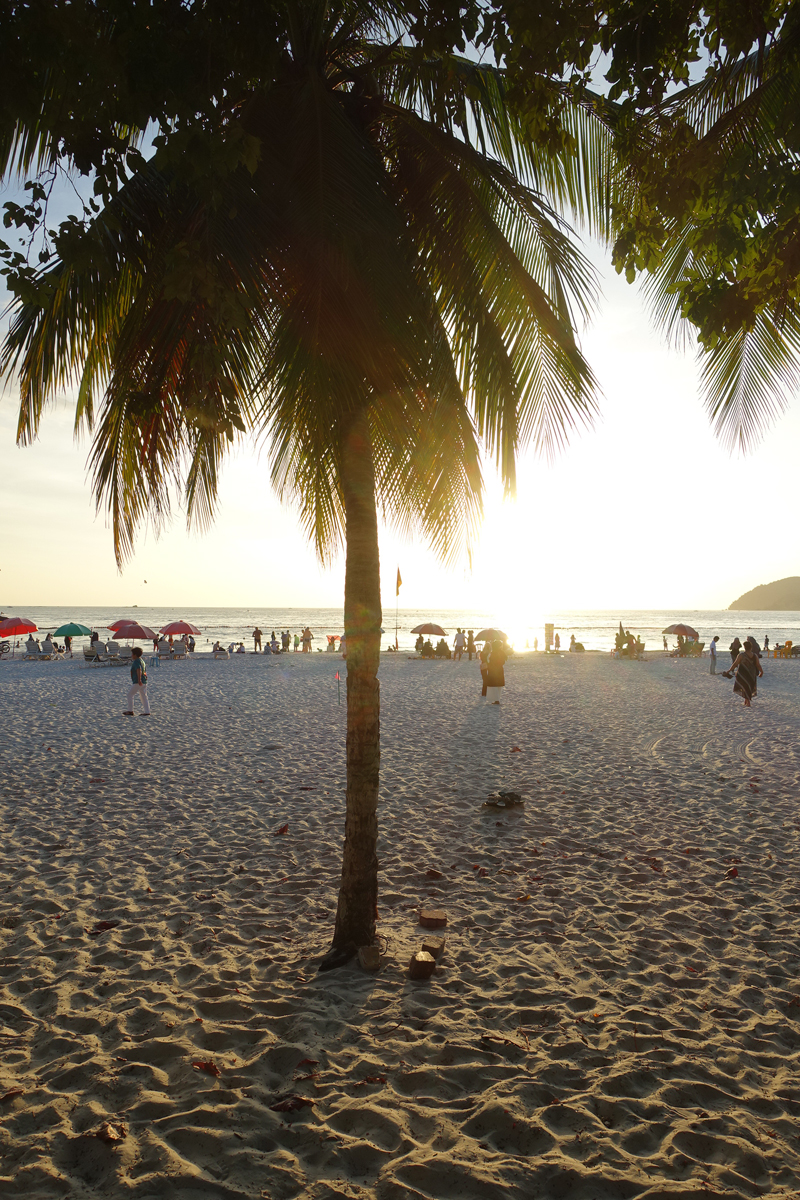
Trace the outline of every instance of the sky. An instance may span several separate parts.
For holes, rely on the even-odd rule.
[[[601,309],[581,342],[601,385],[600,412],[592,428],[578,432],[553,464],[526,453],[520,460],[517,498],[505,501],[490,468],[487,472],[486,516],[472,559],[444,567],[420,541],[401,541],[390,529],[380,531],[384,608],[394,606],[396,569],[402,570],[401,608],[515,610],[521,623],[527,611],[619,609],[720,609],[757,584],[799,573],[791,514],[796,510],[800,408],[797,403],[766,433],[760,446],[746,458],[730,454],[716,439],[701,405],[694,354],[676,352],[653,330],[640,296],[592,251],[603,270]],[[317,561],[293,511],[271,493],[266,456],[249,445],[238,448],[223,472],[217,521],[208,533],[188,533],[181,511],[158,539],[151,530],[139,536],[134,559],[119,574],[114,561],[111,530],[103,514],[96,515],[86,465],[89,443],[74,441],[69,396],[46,414],[38,443],[22,449],[15,446],[15,397],[8,389],[0,401],[0,609],[22,613],[26,605],[102,605],[336,607],[342,603],[344,567],[341,557],[325,569]]]

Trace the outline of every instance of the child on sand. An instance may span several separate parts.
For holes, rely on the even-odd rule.
[[[147,693],[147,675],[142,658],[143,650],[139,647],[134,647],[132,651],[133,660],[131,668],[131,674],[132,684],[128,692],[128,709],[124,711],[124,715],[134,715],[133,706],[137,691],[142,701],[142,715],[150,715],[150,708]]]

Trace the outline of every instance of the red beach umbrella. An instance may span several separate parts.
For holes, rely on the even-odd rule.
[[[163,635],[188,634],[201,634],[200,630],[189,622],[182,620],[178,620],[172,622],[161,628],[160,633]]]
[[[0,637],[8,636],[12,637],[19,634],[36,632],[38,628],[36,624],[28,619],[12,617],[8,617],[0,621]],[[15,655],[16,645],[14,642],[12,653],[12,657]]]
[[[5,635],[13,636],[19,634],[38,631],[38,626],[33,622],[25,618],[8,617],[0,622],[0,636]]]
[[[119,637],[130,639],[157,640],[158,636],[153,630],[134,621],[130,621],[122,623],[116,623],[117,627],[115,631]]]
[[[120,627],[128,624],[135,623],[134,618],[123,618],[117,620],[102,627],[113,632],[118,632]]]
[[[412,634],[435,635],[442,637],[447,636],[445,630],[437,624],[433,623],[425,623],[415,627],[410,630]]]

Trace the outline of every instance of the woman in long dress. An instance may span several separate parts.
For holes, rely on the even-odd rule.
[[[738,655],[730,670],[726,675],[735,677],[733,692],[742,695],[744,699],[744,706],[750,707],[752,698],[757,694],[757,679],[763,676],[763,671],[754,645],[748,637],[745,642],[742,650]]]
[[[501,689],[505,686],[504,665],[508,656],[502,641],[494,641],[488,663],[488,669],[486,678],[487,692],[487,703],[500,705]]]

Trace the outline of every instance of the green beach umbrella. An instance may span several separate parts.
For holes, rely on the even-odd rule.
[[[71,637],[85,635],[89,635],[92,630],[76,622],[70,622],[62,626],[54,632],[53,636],[69,636]]]

